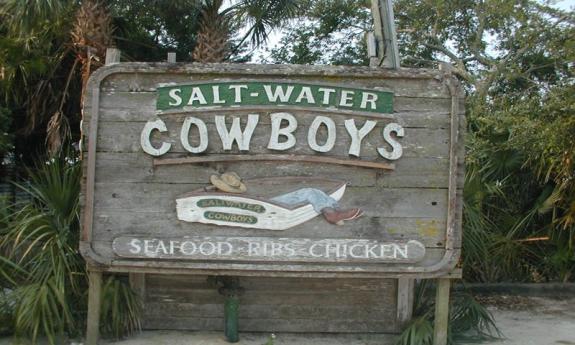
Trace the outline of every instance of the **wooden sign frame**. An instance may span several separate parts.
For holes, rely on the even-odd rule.
[[[457,189],[462,187],[462,143],[461,136],[464,130],[464,118],[462,114],[463,94],[457,81],[452,75],[441,72],[426,70],[388,70],[356,67],[306,66],[297,66],[273,65],[263,66],[224,64],[197,64],[187,65],[135,63],[124,63],[104,67],[98,70],[90,79],[86,99],[90,105],[84,111],[83,131],[84,135],[84,149],[87,141],[87,151],[83,162],[86,174],[83,190],[84,199],[81,250],[90,265],[106,271],[119,272],[132,272],[237,275],[256,276],[317,277],[353,277],[364,278],[399,277],[428,278],[448,276],[457,263],[460,255],[461,227],[461,196],[458,197]],[[421,80],[432,79],[440,79],[447,89],[451,98],[451,112],[449,147],[449,169],[448,206],[443,257],[433,265],[421,267],[386,265],[366,267],[332,266],[291,263],[283,263],[260,265],[256,263],[236,263],[232,264],[215,262],[180,262],[150,261],[140,262],[118,258],[111,259],[100,256],[92,246],[92,228],[95,202],[94,197],[97,142],[101,83],[112,75],[128,73],[140,75],[160,75],[164,73],[190,75],[210,75],[217,79],[227,75],[233,75],[235,80],[246,78],[261,78],[262,74],[269,78],[275,76],[282,77],[296,75],[307,78],[334,78],[349,77],[391,80],[401,78]],[[185,163],[186,158],[174,161],[159,161],[154,164],[176,164]],[[138,86],[134,86],[134,91],[139,91]],[[271,156],[265,159],[275,159]]]
[[[397,298],[395,327],[410,319],[414,278],[438,278],[438,284],[435,317],[434,344],[445,344],[447,331],[449,291],[449,278],[460,278],[461,271],[455,268],[460,256],[464,148],[463,137],[465,131],[464,98],[463,92],[455,77],[447,71],[415,70],[387,70],[376,68],[329,67],[307,66],[265,66],[217,64],[177,64],[169,57],[169,63],[133,63],[117,65],[120,53],[114,49],[108,49],[106,67],[96,72],[89,81],[83,120],[83,165],[85,174],[82,185],[83,229],[79,248],[87,261],[90,281],[89,294],[87,344],[94,345],[98,340],[98,334],[101,293],[102,272],[129,272],[131,281],[136,289],[145,289],[145,276],[140,273],[223,275],[263,277],[363,278],[396,278]],[[448,202],[445,236],[442,242],[444,252],[441,259],[431,266],[418,267],[405,264],[383,264],[376,269],[357,266],[328,267],[321,265],[285,263],[261,266],[256,263],[196,262],[160,261],[141,261],[119,258],[101,257],[94,248],[92,228],[94,219],[96,168],[96,154],[101,86],[108,77],[123,73],[131,73],[137,75],[172,73],[187,75],[209,75],[215,78],[225,75],[242,76],[249,78],[261,79],[261,75],[278,77],[286,81],[286,77],[306,80],[313,77],[335,80],[352,77],[361,79],[378,78],[382,80],[406,79],[426,81],[432,80],[439,81],[445,90],[440,91],[436,89],[422,92],[425,96],[431,98],[448,93],[450,101],[449,143]],[[328,157],[268,155],[264,157],[252,156],[251,161],[277,160],[316,163],[318,157],[320,162],[389,170],[394,168],[393,163],[375,162],[358,160],[350,161]],[[197,157],[154,159],[153,166],[199,163],[210,163],[210,156]],[[237,157],[223,155],[216,160],[233,162]],[[141,91],[141,86],[136,83],[129,90],[135,92]],[[399,95],[409,95],[409,91],[400,90]]]

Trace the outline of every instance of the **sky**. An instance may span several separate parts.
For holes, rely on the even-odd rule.
[[[559,1],[553,6],[555,6],[564,10],[567,10],[575,8],[575,0],[562,0],[564,1]]]
[[[257,63],[261,63],[261,59],[262,55],[266,58],[268,55],[265,51],[266,48],[271,48],[278,44],[282,34],[282,30],[274,30],[269,35],[267,44],[255,50],[252,58],[252,62]],[[551,6],[564,10],[575,10],[575,0],[551,0]],[[230,5],[238,1],[236,0],[231,0]]]

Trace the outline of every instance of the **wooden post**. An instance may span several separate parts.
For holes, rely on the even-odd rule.
[[[432,343],[435,345],[447,345],[447,336],[449,317],[449,306],[450,284],[450,278],[439,278],[437,281],[435,308],[434,342]]]
[[[99,328],[101,300],[102,272],[88,269],[89,287],[89,293],[87,322],[86,345],[97,345],[99,337]]]
[[[377,55],[376,59],[371,57],[370,66],[382,66],[387,68],[398,69],[400,66],[400,62],[394,19],[393,5],[391,0],[372,0],[372,14],[374,21],[374,33],[376,41]]]
[[[414,287],[415,279],[407,278],[398,278],[397,281],[397,320],[401,328],[403,328],[407,322],[411,320],[413,309]]]
[[[107,48],[106,53],[106,57],[105,64],[108,65],[118,63],[120,62],[121,52],[119,49],[115,48]]]
[[[174,52],[168,52],[167,55],[167,62],[170,63],[176,63],[176,53]]]

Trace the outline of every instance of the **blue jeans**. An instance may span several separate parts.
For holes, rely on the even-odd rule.
[[[270,200],[288,206],[292,206],[301,203],[306,202],[311,204],[316,212],[320,213],[325,208],[334,208],[338,207],[337,201],[322,191],[318,189],[310,188],[303,188],[298,190],[275,197]]]

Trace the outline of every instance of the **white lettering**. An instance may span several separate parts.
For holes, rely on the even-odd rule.
[[[185,255],[193,255],[196,251],[196,246],[193,242],[189,241],[184,241],[186,242],[181,243],[180,248],[180,252]],[[188,250],[185,248],[189,246],[191,248]]]
[[[301,102],[304,98],[308,104],[315,104],[315,101],[310,87],[302,87],[301,91],[299,95],[296,99],[295,102],[297,103],[301,103]]]
[[[330,103],[330,98],[331,94],[335,93],[336,91],[335,89],[319,88],[318,91],[323,94],[322,104],[327,105]]]
[[[130,241],[130,245],[133,247],[128,251],[133,254],[139,254],[141,250],[140,242],[142,242],[138,239],[133,239]]]
[[[310,246],[308,251],[310,256],[315,257],[321,257],[324,255],[320,253],[320,254],[315,253],[314,250],[317,246],[321,246],[320,245],[319,243],[316,243]]]
[[[363,92],[362,94],[362,98],[360,106],[360,108],[365,109],[367,108],[367,103],[370,103],[370,108],[373,110],[377,109],[376,108],[376,103],[378,99],[378,98],[377,94],[367,92]]]
[[[171,100],[168,104],[171,106],[178,106],[182,104],[182,99],[180,95],[181,93],[181,89],[176,89],[171,89],[169,92],[169,96],[172,98],[173,102]]]
[[[181,129],[180,138],[182,146],[188,151],[192,153],[199,153],[203,152],[207,149],[208,145],[208,133],[207,128],[204,122],[198,118],[192,117],[187,117],[184,122]],[[196,125],[198,129],[199,135],[199,144],[195,147],[190,144],[189,139],[189,133],[192,125]]]
[[[345,127],[352,140],[350,146],[348,153],[351,155],[358,157],[360,156],[361,147],[361,143],[363,139],[376,125],[376,121],[367,120],[364,124],[362,128],[358,131],[354,119],[345,120]]]
[[[171,144],[163,142],[159,149],[152,146],[150,139],[151,134],[155,129],[162,133],[167,131],[167,128],[165,124],[161,119],[158,119],[154,121],[148,121],[142,130],[140,138],[141,144],[143,151],[153,156],[160,156],[166,153],[171,148]]]
[[[242,94],[241,90],[244,89],[248,89],[248,86],[244,84],[240,84],[242,85],[231,85],[230,84],[229,89],[233,89],[235,94],[235,103],[241,103],[242,101]]]
[[[158,244],[155,251],[156,255],[160,252],[165,255],[169,254],[168,253],[167,249],[163,241],[159,240],[161,241],[158,241]]]
[[[391,153],[385,148],[377,148],[378,153],[384,158],[391,160],[396,160],[400,158],[403,154],[402,145],[391,136],[391,133],[395,132],[397,137],[404,137],[404,130],[402,126],[396,123],[391,123],[384,127],[383,132],[383,138],[392,148]]]
[[[308,144],[313,151],[322,152],[328,152],[334,147],[336,139],[336,129],[335,122],[331,118],[323,116],[317,116],[312,123],[309,129],[308,134]],[[327,137],[326,142],[322,145],[317,144],[317,133],[319,128],[322,124],[326,126],[327,130]]]
[[[287,90],[286,88],[285,92],[282,86],[275,86],[275,89],[272,94],[272,90],[270,85],[269,85],[263,85],[263,87],[270,102],[277,102],[277,101],[279,97],[280,102],[288,102],[294,88],[293,86],[287,86]]]
[[[208,242],[202,242],[199,247],[199,250],[202,255],[207,255],[205,256],[213,255],[216,251],[216,247],[214,243]],[[210,248],[206,250],[206,246]]]
[[[207,104],[206,100],[200,88],[198,87],[193,87],[192,90],[190,98],[187,104],[189,105],[193,105],[194,102],[198,102],[199,104],[203,105]]]
[[[220,255],[229,255],[231,254],[233,249],[232,245],[228,242],[218,242],[217,247],[217,254]]]
[[[220,137],[222,144],[224,150],[231,150],[234,140],[237,144],[239,150],[245,151],[249,150],[250,143],[252,135],[259,120],[259,115],[255,114],[249,114],[247,124],[245,130],[242,132],[240,125],[240,119],[237,117],[233,119],[231,128],[228,132],[225,122],[225,116],[215,116],[216,128]]]
[[[341,106],[352,107],[353,105],[353,96],[355,93],[354,91],[344,90],[341,91],[341,96],[339,105]]]
[[[214,85],[213,87],[212,85],[213,100],[213,104],[223,104],[226,102],[220,99],[219,85]]]
[[[402,249],[399,245],[395,244],[393,247],[394,250],[393,253],[394,258],[398,258],[398,254],[405,259],[409,258],[408,257],[408,246],[404,244]]]
[[[292,132],[294,132],[297,127],[297,122],[296,118],[292,115],[288,113],[273,113],[270,115],[271,119],[271,134],[269,142],[267,148],[273,150],[286,150],[292,148],[296,143],[296,139]],[[289,123],[286,127],[280,128],[281,124],[284,119]],[[283,136],[287,138],[287,140],[281,143],[279,141],[279,136]]]
[[[260,251],[261,244],[256,242],[248,242],[248,255],[251,256],[258,256]]]
[[[360,247],[364,247],[364,246],[360,244],[356,244],[349,247],[349,253],[352,258],[365,258],[368,256],[363,256],[354,254],[355,247],[356,248]]]

